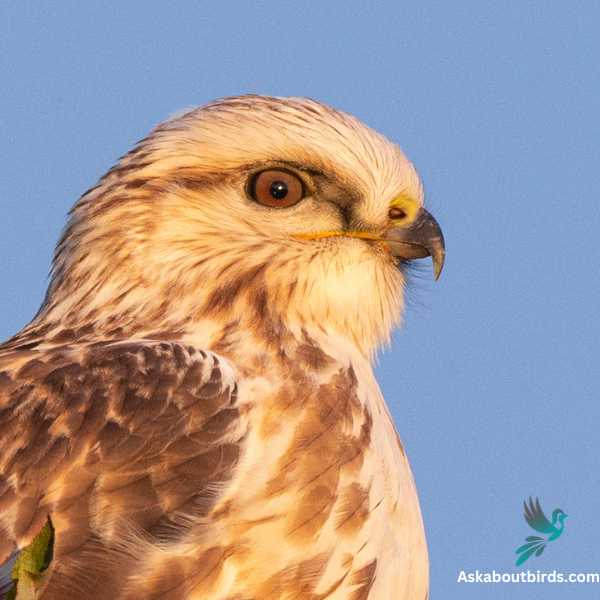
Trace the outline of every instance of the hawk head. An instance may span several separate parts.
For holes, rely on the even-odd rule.
[[[416,171],[398,147],[351,116],[309,99],[248,96],[224,99],[185,113],[160,125],[127,154],[75,206],[57,250],[49,292],[38,319],[70,326],[91,324],[107,332],[116,324],[133,334],[159,330],[216,335],[217,324],[235,323],[265,337],[316,330],[351,340],[367,356],[386,339],[402,314],[405,261],[432,255],[436,278],[444,261],[444,242],[439,226],[423,207],[423,189]]]

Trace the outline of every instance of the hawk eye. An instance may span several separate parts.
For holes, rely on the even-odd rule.
[[[288,171],[277,169],[271,169],[255,174],[250,183],[249,190],[250,194],[254,200],[263,205],[271,207],[278,207],[285,208],[296,204],[304,197],[305,193],[303,182],[299,177]]]

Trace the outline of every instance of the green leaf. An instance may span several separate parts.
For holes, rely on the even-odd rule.
[[[54,530],[49,519],[45,525],[34,539],[31,544],[21,550],[15,562],[11,575],[13,582],[13,586],[9,592],[5,595],[5,600],[12,600],[23,597],[34,597],[36,584],[41,574],[49,565],[52,558],[54,538]]]

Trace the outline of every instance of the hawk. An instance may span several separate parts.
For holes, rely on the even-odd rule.
[[[276,599],[425,600],[428,587],[428,556],[418,500],[410,467],[373,373],[371,360],[401,319],[407,263],[431,255],[437,278],[444,262],[444,244],[440,227],[423,206],[423,189],[416,171],[398,147],[353,117],[311,99],[245,96],[222,99],[162,123],[118,161],[75,205],[56,250],[47,296],[34,320],[0,348],[0,557],[9,597],[54,600],[84,599],[251,600]]]

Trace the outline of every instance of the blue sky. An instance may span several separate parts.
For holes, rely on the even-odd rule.
[[[570,571],[600,570],[599,384],[600,202],[600,9],[595,2],[327,2],[282,2],[162,3],[61,2],[41,3],[11,0],[0,8],[0,65],[3,83],[0,142],[0,333],[3,338],[15,332],[33,316],[43,296],[51,254],[69,207],[111,164],[156,123],[179,109],[240,92],[311,96],[353,113],[400,144],[417,166],[425,182],[429,207],[444,228],[449,258],[441,281],[434,285],[425,270],[412,287],[405,327],[379,362],[378,376],[411,459],[418,485],[430,548],[433,598],[592,598],[600,589],[589,586],[468,586],[455,583],[460,569],[514,570],[514,550],[530,532],[520,512],[524,497],[538,494],[547,512],[559,506],[570,515],[564,535],[529,564],[532,569]]]

